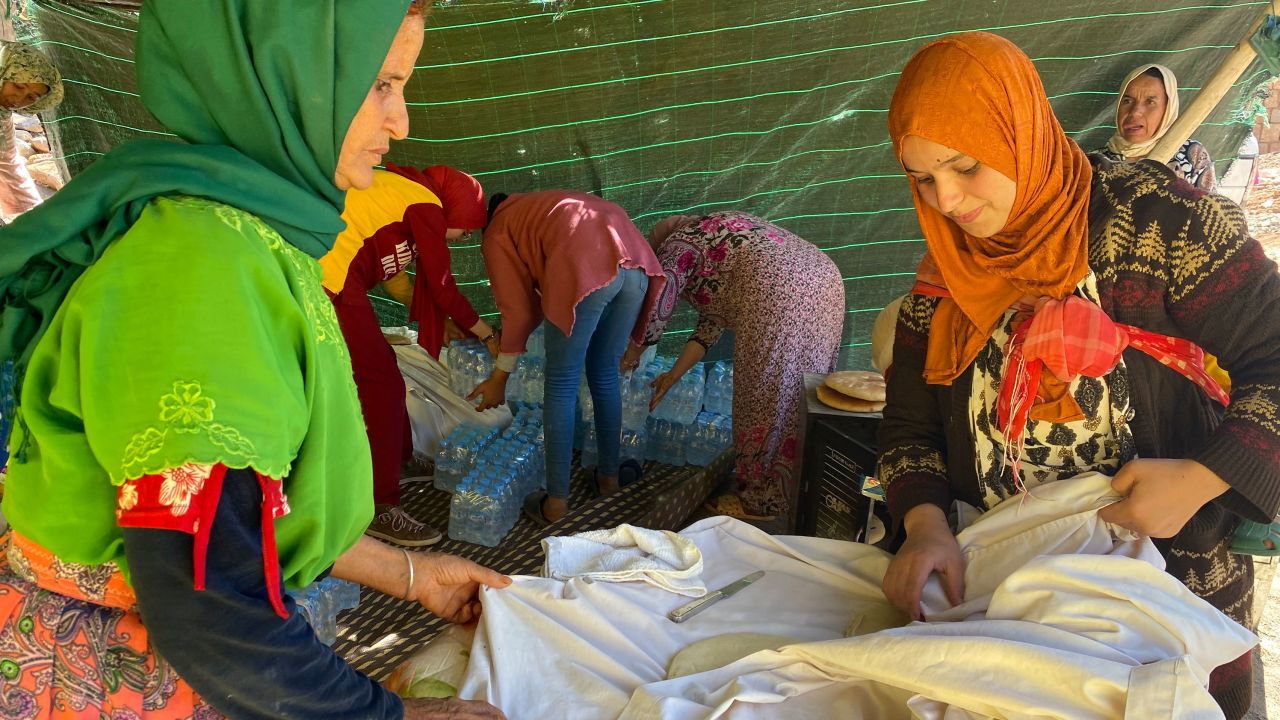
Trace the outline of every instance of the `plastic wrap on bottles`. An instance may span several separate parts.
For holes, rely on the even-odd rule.
[[[336,617],[339,612],[357,607],[360,599],[360,586],[354,583],[332,577],[328,577],[311,584],[292,595],[301,613],[311,626],[320,641],[327,645],[333,645],[337,637],[337,626]]]

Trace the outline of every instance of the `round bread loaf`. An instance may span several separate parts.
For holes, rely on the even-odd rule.
[[[884,409],[885,403],[881,401],[872,401],[853,398],[838,392],[824,385],[818,385],[817,390],[817,396],[820,401],[829,406],[843,411],[864,413],[879,412]]]
[[[883,376],[876,372],[864,371],[837,371],[828,375],[823,382],[826,386],[844,395],[857,399],[879,402],[883,402],[886,397],[886,384]]]

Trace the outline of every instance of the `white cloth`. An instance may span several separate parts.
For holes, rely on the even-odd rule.
[[[701,580],[703,565],[701,552],[692,541],[674,532],[645,529],[625,524],[615,528],[585,532],[570,536],[547,537],[542,542],[545,559],[542,576],[563,580],[580,578],[611,582],[641,581],[680,595],[700,597],[708,592]]]
[[[1115,538],[1093,511],[1111,491],[1105,477],[1092,475],[1036,489],[1038,498],[1013,499],[970,527],[964,536],[970,568],[963,622],[904,623],[905,619],[888,605],[879,587],[890,556],[870,546],[803,537],[773,537],[729,518],[710,518],[683,531],[704,554],[704,581],[714,588],[761,568],[767,575],[750,587],[678,626],[663,617],[685,600],[645,584],[521,578],[505,590],[483,590],[484,610],[460,696],[489,700],[513,718],[659,718],[679,720],[718,718],[1011,718],[1222,717],[1203,685],[1209,670],[1246,652],[1257,641],[1253,635],[1196,597],[1152,562],[1157,557],[1149,542]],[[679,649],[710,636],[745,631],[792,636],[800,641],[775,651],[758,652],[723,668],[665,681],[667,664]],[[843,638],[850,626],[860,635]]]
[[[449,368],[434,359],[420,345],[392,345],[397,357],[398,366],[406,384],[406,407],[410,418],[414,452],[432,458],[438,449],[439,442],[461,423],[506,428],[512,421],[511,411],[505,405],[478,412],[475,407],[449,389]]]

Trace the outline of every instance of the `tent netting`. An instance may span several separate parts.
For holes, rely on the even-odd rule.
[[[595,190],[626,208],[643,231],[665,215],[738,208],[775,221],[825,249],[845,275],[847,306],[842,366],[868,365],[870,328],[876,313],[888,300],[907,289],[924,245],[903,176],[891,153],[886,127],[887,106],[900,70],[914,50],[932,39],[961,30],[990,30],[1012,39],[1033,58],[1063,126],[1086,150],[1101,146],[1114,129],[1114,94],[1126,71],[1145,61],[1161,62],[1177,72],[1184,107],[1267,2],[1258,0],[1061,0],[1051,3],[1005,0],[574,0],[567,2],[440,0],[429,18],[425,46],[408,89],[412,138],[394,145],[388,160],[404,165],[451,164],[477,175],[490,193],[561,187]],[[138,101],[132,58],[137,24],[136,3],[81,0],[29,0],[19,28],[54,57],[68,81],[67,99],[47,124],[57,152],[73,174],[115,145],[132,138],[165,134]],[[1197,133],[1224,170],[1252,120],[1241,109],[1266,74],[1255,62]],[[477,245],[454,247],[454,273],[482,315],[495,313]],[[694,324],[687,308],[669,327],[662,352],[674,353]],[[384,319],[393,325],[403,320],[402,309],[385,300]]]

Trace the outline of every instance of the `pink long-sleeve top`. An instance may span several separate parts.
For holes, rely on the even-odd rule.
[[[497,207],[484,233],[481,247],[493,293],[502,318],[501,353],[514,355],[524,352],[527,339],[544,317],[567,335],[572,334],[576,306],[586,295],[609,284],[616,276],[619,268],[641,268],[650,279],[644,307],[655,301],[665,283],[662,267],[647,241],[621,207],[589,193],[565,190],[551,190],[511,195]],[[633,339],[643,332],[641,313],[632,332]]]

